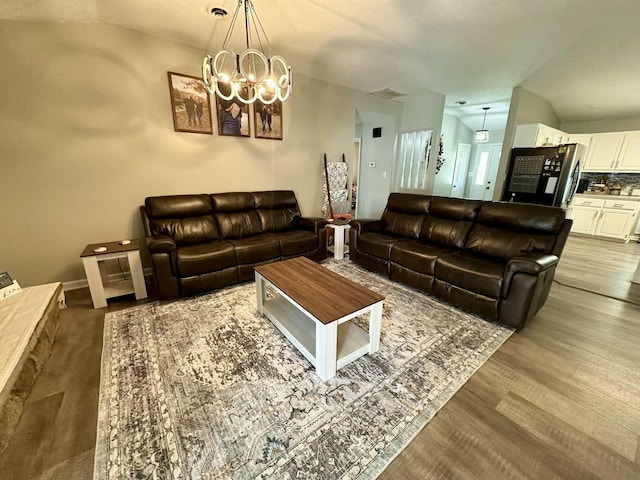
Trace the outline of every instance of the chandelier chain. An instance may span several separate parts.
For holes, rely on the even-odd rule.
[[[257,25],[259,25],[261,31],[269,47],[271,53],[273,49],[268,36],[259,18],[255,12],[253,2],[250,2],[251,7],[252,11],[252,17],[254,22],[254,26],[258,38],[260,43],[260,47],[263,48],[260,35],[257,29],[256,22],[257,20]]]
[[[233,30],[234,30],[236,22],[239,12],[243,0],[238,0],[238,4],[235,11],[226,34],[225,38],[223,42],[222,47],[224,49],[226,48],[231,38]]]

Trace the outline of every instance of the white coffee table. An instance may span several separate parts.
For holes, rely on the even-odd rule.
[[[317,375],[324,381],[334,377],[337,370],[366,354],[373,354],[379,349],[382,311],[384,297],[333,272],[304,257],[298,257],[288,260],[267,264],[255,268],[257,307],[260,314],[266,316],[308,360],[316,369]],[[369,313],[369,327],[367,332],[350,320]],[[266,286],[271,287],[278,294],[272,298],[266,298]]]

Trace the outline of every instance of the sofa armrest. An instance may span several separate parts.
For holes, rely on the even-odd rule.
[[[378,219],[356,219],[350,221],[351,228],[359,234],[363,232],[369,231],[373,231],[380,232],[384,230],[386,223],[384,220]]]
[[[154,236],[146,236],[146,243],[150,253],[171,253],[175,252],[176,248],[176,244],[174,240],[170,237],[166,235],[158,235]]]
[[[512,281],[514,275],[518,273],[524,273],[537,276],[542,272],[557,265],[559,258],[555,255],[544,253],[534,253],[515,257],[509,260],[505,269],[501,294],[503,298],[507,298]]]
[[[326,226],[327,222],[327,219],[319,217],[297,217],[296,222],[296,226],[301,228],[307,230],[313,231],[314,233],[318,234],[322,228]]]

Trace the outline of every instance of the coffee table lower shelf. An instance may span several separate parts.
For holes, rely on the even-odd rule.
[[[316,355],[317,327],[323,328],[315,322],[282,297],[278,297],[266,301],[263,306],[264,313],[269,319],[305,357],[317,368]],[[337,326],[336,368],[339,369],[369,352],[369,334],[354,323],[347,321]]]

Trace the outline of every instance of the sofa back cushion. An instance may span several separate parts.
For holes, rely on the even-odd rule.
[[[387,204],[381,218],[385,223],[385,231],[394,235],[416,238],[418,238],[428,211],[431,197],[422,195],[395,193],[389,195]]]
[[[565,213],[561,208],[548,206],[513,203],[502,203],[482,202],[476,221],[469,234],[465,248],[473,252],[486,256],[506,259],[532,252],[552,253],[558,235],[565,219]]]
[[[219,232],[222,238],[240,238],[257,234],[262,233],[261,224],[260,219],[255,209],[254,198],[250,192],[236,192],[230,193],[211,194],[211,197]]]
[[[441,197],[432,197],[429,208],[429,214],[424,223],[421,230],[420,237],[424,241],[446,247],[462,249],[475,219],[482,201],[480,201]]]
[[[296,219],[301,216],[295,195],[293,191],[265,191],[263,192],[253,192],[255,207],[261,223],[261,228],[263,232],[275,232],[293,229]]]
[[[145,199],[145,209],[149,222],[149,228],[152,235],[169,235],[178,245],[187,245],[207,242],[220,238],[213,214],[210,196],[202,193],[201,195],[181,195],[149,197]]]

